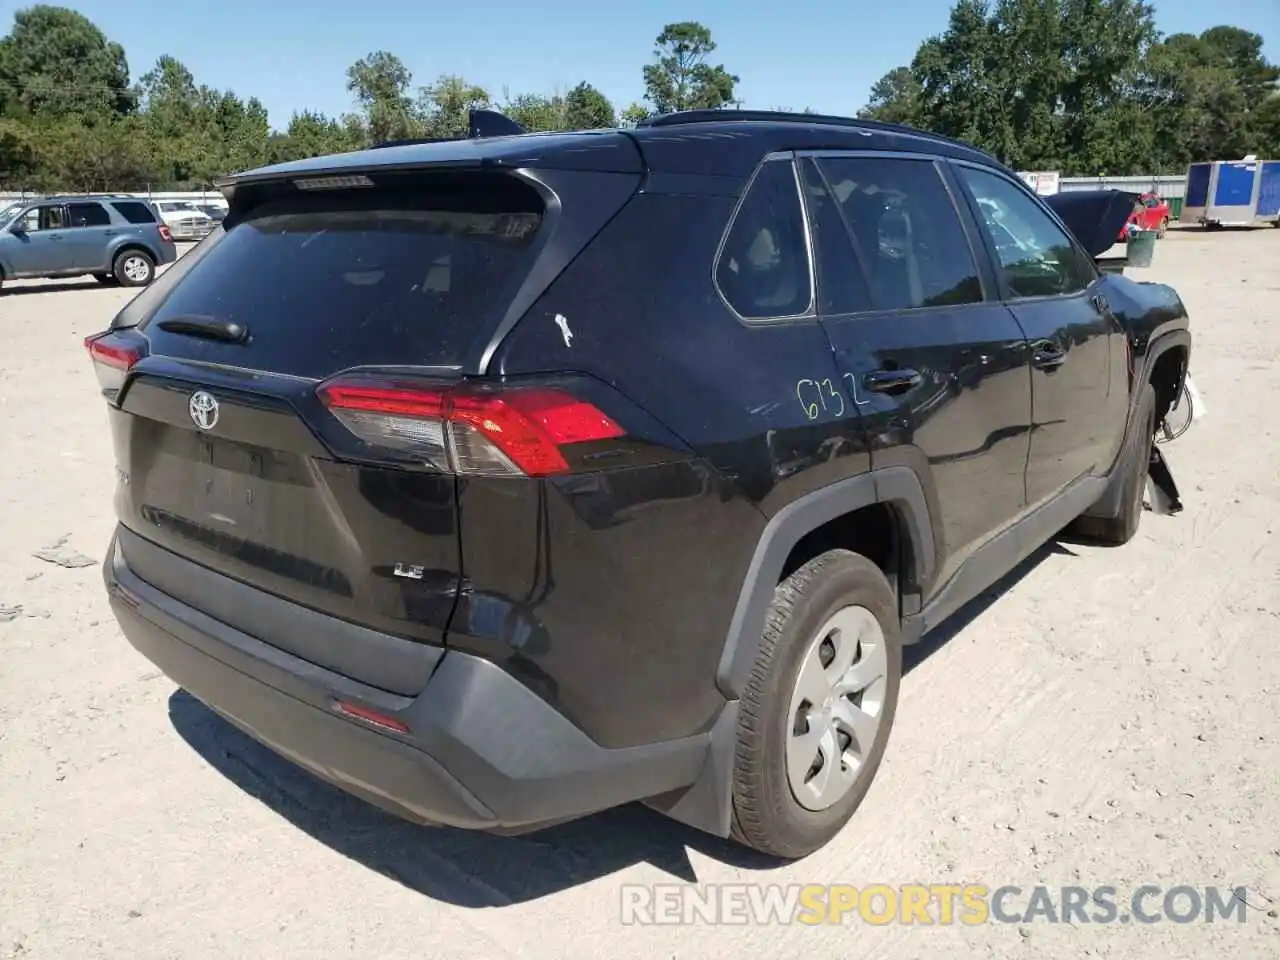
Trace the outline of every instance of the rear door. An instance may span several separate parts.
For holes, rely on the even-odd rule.
[[[288,183],[257,186],[222,227],[125,308],[113,337],[144,337],[147,356],[136,364],[112,419],[121,478],[116,507],[123,524],[149,540],[221,573],[306,605],[386,631],[436,641],[446,629],[461,579],[454,476],[427,462],[387,462],[330,415],[317,397],[317,385],[343,371],[396,368],[445,385],[476,369],[471,360],[507,315],[545,246],[546,208],[539,190],[507,174],[422,175],[304,193]]]
[[[1123,433],[1127,383],[1112,374],[1123,372],[1126,358],[1123,329],[1110,310],[1100,276],[1088,254],[1023,185],[992,170],[957,163],[956,174],[974,200],[973,207],[998,267],[1002,295],[1028,337],[1031,369],[1033,424],[1027,472],[1027,500],[1033,506],[1056,494],[1081,477],[1107,472]]]
[[[71,202],[67,205],[68,223],[65,244],[70,268],[81,269],[87,272],[102,272],[108,270],[107,251],[111,236],[119,230],[112,225],[110,216],[102,204],[96,201]]]
[[[822,154],[801,161],[822,278],[823,322],[832,341],[849,401],[863,415],[874,467],[907,465],[922,479],[934,516],[939,552],[936,583],[943,584],[979,544],[1012,522],[1025,507],[1024,486],[1031,404],[1024,336],[1012,313],[987,293],[980,245],[958,213],[942,168],[931,159],[886,155]]]

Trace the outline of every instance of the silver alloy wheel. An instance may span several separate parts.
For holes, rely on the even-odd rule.
[[[145,281],[149,275],[150,267],[147,261],[139,255],[127,255],[123,264],[123,271],[128,280],[137,283]]]
[[[818,632],[803,656],[791,698],[786,755],[789,786],[800,805],[814,812],[829,809],[849,792],[874,746],[887,693],[887,658],[884,634],[874,615],[867,608],[853,604],[836,612]]]

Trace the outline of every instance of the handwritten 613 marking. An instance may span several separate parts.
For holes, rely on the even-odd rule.
[[[817,419],[822,413],[832,413],[831,407],[828,403],[828,398],[836,402],[835,417],[842,417],[846,411],[842,396],[831,379],[814,380],[805,378],[796,382],[795,392],[807,419],[811,421]],[[847,373],[842,376],[842,382],[846,385],[856,404],[866,403],[857,397],[855,374]]]

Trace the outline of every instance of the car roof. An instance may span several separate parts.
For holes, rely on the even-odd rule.
[[[736,110],[691,111],[654,118],[631,130],[599,130],[558,133],[529,133],[486,137],[400,142],[370,149],[276,164],[239,173],[218,182],[224,193],[242,183],[311,175],[348,173],[360,170],[388,172],[429,166],[446,168],[537,167],[640,173],[647,171],[739,177],[748,175],[766,154],[787,150],[850,149],[922,153],[967,160],[1011,172],[991,156],[962,142],[904,126],[828,115]]]

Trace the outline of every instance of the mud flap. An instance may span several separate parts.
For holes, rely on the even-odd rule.
[[[1163,454],[1159,446],[1152,443],[1148,470],[1147,493],[1149,506],[1153,513],[1170,515],[1181,512],[1183,508],[1178,490]]]

